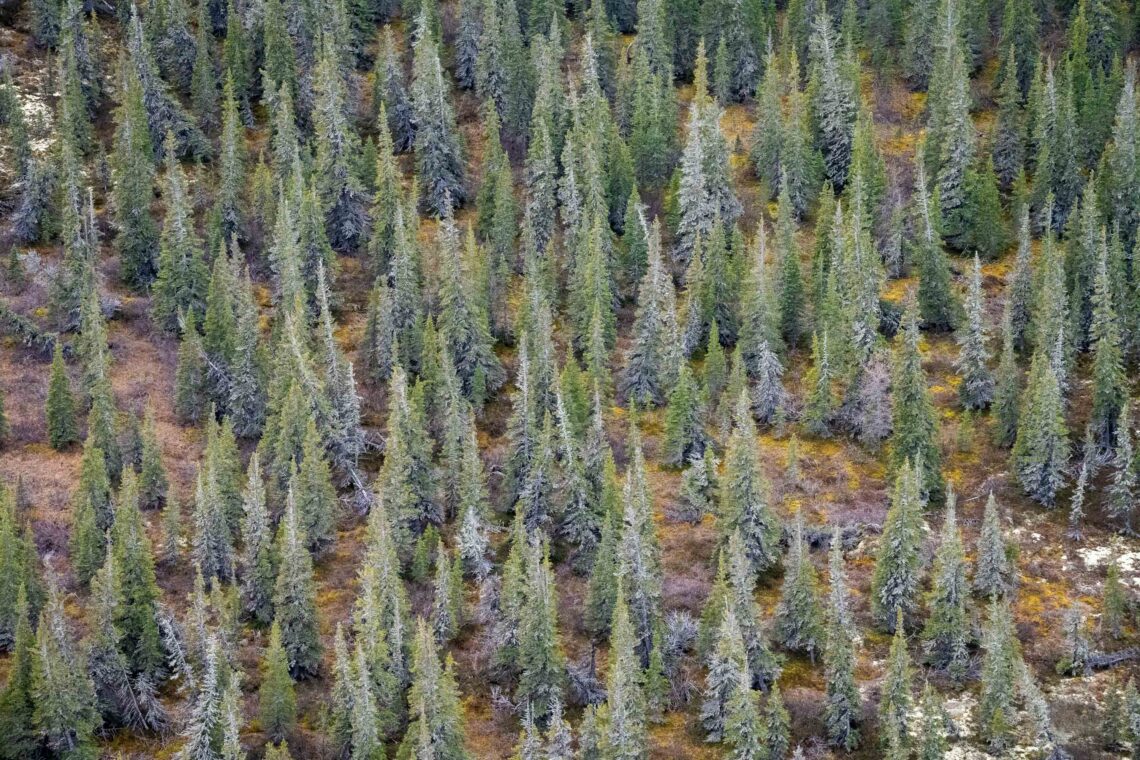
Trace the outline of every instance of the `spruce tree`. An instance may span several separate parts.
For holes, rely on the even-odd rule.
[[[784,138],[783,101],[785,85],[783,80],[780,63],[774,51],[769,51],[766,57],[763,75],[756,94],[757,102],[757,121],[753,133],[750,154],[756,176],[769,187],[769,192],[774,192],[779,185],[781,179],[780,168],[782,164]]]
[[[190,100],[193,113],[201,130],[213,135],[219,124],[219,91],[213,47],[214,43],[208,15],[208,2],[199,2],[194,56],[190,82]]]
[[[79,182],[79,159],[74,142],[65,133],[61,133],[58,155],[60,165],[58,169],[60,192],[58,216],[53,221],[53,226],[57,226],[63,245],[63,259],[52,282],[50,296],[51,312],[61,327],[71,330],[83,320],[82,310],[93,291],[97,291],[98,277],[94,265],[98,243],[97,234],[98,229],[94,222],[93,190],[88,187],[86,209]]]
[[[261,683],[259,689],[259,710],[261,726],[273,742],[280,742],[291,732],[295,724],[297,707],[293,684],[290,674],[288,657],[282,642],[282,634],[279,624],[275,621],[270,629],[269,640],[261,661]]]
[[[32,36],[36,44],[40,47],[48,48],[55,47],[59,41],[61,22],[61,3],[54,0],[36,0],[36,2],[30,3],[29,8]]]
[[[461,576],[457,578],[453,573],[454,563],[442,540],[438,540],[435,549],[435,573],[432,586],[431,626],[438,645],[445,646],[451,642],[459,632],[462,625],[462,594],[463,590]]]
[[[209,278],[199,240],[195,234],[190,203],[186,193],[185,175],[174,157],[172,134],[167,134],[166,180],[165,197],[167,205],[160,241],[156,281],[154,286],[151,310],[152,318],[161,329],[171,332],[179,328],[179,312],[199,318],[204,314],[207,287]]]
[[[273,619],[273,599],[276,571],[264,483],[262,477],[258,454],[253,452],[247,470],[247,483],[242,498],[243,517],[241,528],[242,547],[239,561],[242,572],[240,592],[243,610],[258,625],[266,625]]]
[[[617,573],[626,590],[626,602],[638,636],[638,650],[643,666],[648,666],[653,645],[653,636],[661,617],[662,574],[662,559],[657,529],[653,516],[653,505],[639,433],[635,426],[632,437],[631,460],[626,472],[622,496],[624,507],[621,514],[621,525],[617,547]]]
[[[288,657],[289,671],[296,679],[316,675],[320,667],[321,646],[311,557],[306,546],[307,540],[291,488],[287,495],[285,512],[278,529],[276,544],[279,567],[273,601],[276,615],[276,622],[281,628],[282,642]]]
[[[417,122],[413,103],[407,89],[403,66],[393,40],[391,28],[386,26],[382,32],[380,48],[376,57],[377,67],[374,83],[374,101],[377,105],[378,114],[385,113],[388,126],[392,135],[394,148],[397,153],[404,153],[412,149],[416,140]],[[385,107],[382,113],[379,108],[380,103]]]
[[[118,567],[116,592],[119,598],[117,614],[114,621],[122,636],[120,647],[133,674],[141,674],[148,678],[154,679],[163,667],[163,652],[156,618],[160,596],[156,578],[152,548],[140,511],[138,483],[132,470],[124,471],[116,505],[116,516],[112,536],[111,553]]]
[[[532,542],[527,551],[527,611],[523,618],[519,634],[519,655],[520,675],[516,697],[521,703],[529,705],[535,719],[542,724],[547,724],[556,705],[560,702],[564,679],[564,658],[558,636],[558,600],[549,558],[549,548],[545,542]]]
[[[763,743],[767,756],[773,758],[785,758],[790,748],[790,731],[791,727],[790,718],[784,704],[780,689],[777,683],[773,683],[764,707],[762,717],[764,739]]]
[[[127,32],[127,50],[131,64],[137,74],[141,87],[143,105],[149,127],[151,144],[157,151],[171,135],[167,152],[175,153],[180,157],[206,157],[209,153],[209,147],[205,137],[172,93],[160,73],[151,42],[144,30],[136,8],[132,3]],[[194,46],[191,39],[190,44],[170,47],[181,55],[194,54]],[[174,23],[162,32],[174,32],[177,28]],[[154,20],[165,21],[160,14],[153,14]]]
[[[800,255],[794,239],[794,225],[786,175],[782,178],[777,210],[776,237],[777,259],[777,307],[782,338],[790,347],[798,344],[804,332],[805,318],[804,314],[805,306],[804,288],[799,259]]]
[[[7,681],[0,695],[0,730],[6,738],[4,747],[0,749],[0,756],[8,760],[17,760],[31,756],[37,751],[38,739],[34,722],[35,706],[32,689],[33,662],[35,657],[35,634],[32,628],[25,589],[21,585],[14,607],[17,617],[10,648],[9,671]]]
[[[1023,492],[1032,499],[1047,507],[1054,505],[1057,494],[1064,482],[1069,450],[1067,436],[1068,432],[1064,418],[1064,402],[1054,368],[1042,351],[1038,349],[1032,360],[1028,383],[1019,414],[1018,433],[1012,450],[1012,463]]]
[[[1125,704],[1126,719],[1129,731],[1134,737],[1140,729],[1140,696],[1137,691],[1133,678],[1130,677],[1123,694],[1123,700]]]
[[[9,69],[3,73],[3,86],[0,90],[0,126],[3,126],[7,141],[13,153],[15,169],[19,177],[26,178],[32,166],[27,123],[17,97],[17,89]]]
[[[528,760],[542,757],[542,747],[541,736],[533,718],[531,706],[527,705],[522,718],[522,728],[513,758],[520,760]]]
[[[57,340],[55,345],[45,408],[46,425],[49,443],[54,450],[62,450],[79,439],[74,400],[72,394],[69,380],[63,358],[62,342]]]
[[[464,394],[470,399],[476,395],[477,385],[481,385],[481,393],[492,394],[500,388],[505,380],[505,374],[498,359],[493,352],[493,341],[486,318],[464,277],[464,263],[461,259],[459,234],[450,211],[442,219],[438,241],[442,281],[439,293],[440,314],[438,319],[439,331],[443,347],[448,353],[462,386]]]
[[[910,712],[913,700],[911,692],[912,686],[911,661],[907,650],[905,629],[903,623],[903,613],[899,608],[896,612],[896,622],[886,665],[886,672],[878,709],[881,735],[881,741],[890,751],[890,739],[898,740],[904,747],[909,746]]]
[[[217,246],[234,239],[245,239],[245,229],[246,213],[244,209],[247,160],[245,146],[244,126],[240,118],[238,97],[231,69],[225,79],[221,112],[221,123],[218,176],[218,191],[209,221],[210,225],[209,244],[210,250],[216,250]]]
[[[998,115],[992,138],[991,156],[995,172],[1000,186],[1004,189],[1010,188],[1025,163],[1025,146],[1024,119],[1021,104],[1022,94],[1017,76],[1003,76],[998,92]],[[1016,68],[1016,50],[1011,46],[1003,63],[1002,73],[1009,72]]]
[[[178,559],[181,549],[182,530],[181,517],[181,505],[174,488],[170,487],[165,497],[162,516],[162,544],[159,550],[159,559],[165,564],[170,565]]]
[[[999,509],[992,492],[988,496],[984,511],[982,525],[976,551],[975,569],[973,585],[976,590],[985,597],[1005,596],[1012,588],[1014,580],[1014,573],[1008,557],[1004,539],[1002,535]]]
[[[287,742],[284,741],[276,745],[272,744],[268,745],[264,756],[265,760],[293,760],[289,750]]]
[[[1094,474],[1097,464],[1095,439],[1090,425],[1086,425],[1082,459],[1075,485],[1071,494],[1066,537],[1075,541],[1080,541],[1083,537],[1081,526],[1085,513],[1085,504],[1090,478]]]
[[[985,345],[986,337],[983,321],[983,295],[981,289],[981,267],[979,257],[975,254],[966,305],[967,322],[965,331],[959,337],[960,350],[956,365],[962,379],[959,389],[959,398],[966,409],[979,409],[988,406],[994,395],[994,378],[987,366],[988,352]]]
[[[350,162],[359,142],[358,138],[347,123],[344,84],[332,44],[326,38],[313,75],[314,102],[313,107],[314,135],[316,146],[313,168],[317,192],[324,214],[324,223],[329,244],[338,251],[355,252],[367,235],[366,195]]]
[[[647,233],[648,245],[648,265],[638,289],[638,304],[633,327],[633,341],[626,355],[625,366],[618,384],[619,392],[637,405],[653,405],[663,402],[673,385],[680,360],[674,288],[669,273],[662,258],[660,221],[655,219]]]
[[[483,580],[492,567],[488,555],[490,547],[487,527],[485,521],[488,500],[483,466],[477,446],[477,434],[472,420],[463,447],[459,479],[459,502],[456,510],[461,516],[461,524],[458,539],[458,553],[467,572],[479,580]]]
[[[705,360],[703,370],[703,389],[708,399],[717,399],[724,390],[728,372],[726,356],[719,337],[719,329],[715,320],[710,329],[709,336],[705,350]]]
[[[1014,349],[1014,339],[1009,305],[1003,310],[1002,331],[1002,350],[995,379],[993,403],[995,422],[995,437],[997,445],[1007,448],[1012,446],[1016,438],[1018,425],[1019,407],[1021,399],[1021,371],[1017,364]]]
[[[225,11],[225,30],[223,41],[221,67],[227,80],[232,78],[234,93],[246,121],[251,120],[250,103],[251,89],[253,85],[252,56],[251,40],[244,27],[244,20],[234,0],[227,0]]]
[[[745,668],[738,673],[738,680],[730,692],[725,707],[724,732],[724,741],[730,748],[728,756],[734,760],[742,760],[763,756],[765,735],[765,728],[761,721],[757,697],[751,688],[750,677]]]
[[[148,125],[141,84],[137,73],[129,66],[125,72],[120,106],[115,111],[116,128],[111,162],[113,182],[112,187],[112,203],[117,231],[114,244],[120,260],[120,275],[127,284],[137,289],[145,288],[156,275],[159,230],[150,210],[153,197],[154,173],[154,150]]]
[[[1131,421],[1131,404],[1129,400],[1122,406],[1116,429],[1116,441],[1110,465],[1112,469],[1112,480],[1108,489],[1107,511],[1122,527],[1126,532],[1132,532],[1132,520],[1136,507],[1137,492],[1140,487],[1140,473],[1135,455],[1134,438]]]
[[[837,192],[842,191],[847,181],[851,158],[856,114],[855,91],[845,72],[838,43],[829,14],[820,12],[812,19],[811,46],[812,107],[815,114],[818,147],[823,156],[825,176]]]
[[[90,582],[92,594],[88,609],[89,623],[93,632],[87,642],[87,664],[100,714],[109,722],[131,725],[141,724],[137,710],[128,707],[134,696],[125,659],[120,649],[121,633],[114,621],[120,600],[117,587],[118,565],[110,551],[105,562]]]
[[[837,404],[832,387],[834,377],[829,354],[828,334],[825,330],[821,337],[815,332],[812,337],[812,365],[806,377],[808,395],[804,411],[804,420],[807,431],[813,436],[822,437],[830,437],[832,419],[836,411]]]
[[[920,601],[919,588],[922,579],[921,532],[923,502],[921,496],[922,466],[908,461],[900,470],[897,476],[876,559],[871,588],[873,612],[877,625],[893,633],[898,620],[909,621],[916,615]]]
[[[231,670],[228,683],[222,694],[219,709],[221,720],[222,733],[221,752],[222,760],[242,760],[244,751],[241,745],[241,732],[244,726],[242,711],[241,672]],[[280,748],[287,747],[282,741],[277,747],[269,745],[265,756],[271,760]],[[285,748],[286,758],[288,753]]]
[[[617,475],[612,453],[607,452],[603,460],[599,501],[601,529],[587,588],[584,616],[586,627],[595,637],[607,632],[613,615],[613,607],[616,596],[616,584],[617,542],[620,529],[620,518],[619,497],[616,482]]]
[[[719,126],[721,114],[720,108],[707,94],[707,60],[702,43],[698,50],[696,71],[694,77],[695,96],[689,110],[687,138],[680,161],[680,184],[678,198],[680,214],[673,257],[679,265],[689,265],[698,241],[708,239],[718,218],[724,223],[732,223],[740,215],[740,205],[733,192],[728,176],[727,147]]]
[[[960,320],[961,308],[952,289],[948,259],[940,241],[941,220],[937,205],[930,199],[925,184],[926,178],[923,164],[919,160],[914,200],[916,233],[911,254],[919,274],[919,284],[917,298],[919,311],[924,328],[939,331],[955,330]]]
[[[1101,614],[1100,626],[1102,631],[1114,639],[1120,639],[1129,602],[1120,581],[1119,567],[1115,561],[1109,564],[1102,591]]]
[[[335,539],[335,527],[339,506],[328,463],[325,458],[324,445],[314,419],[310,418],[305,435],[300,466],[291,482],[302,529],[306,538],[306,545],[310,552],[319,557],[329,550]]]
[[[708,441],[708,437],[704,429],[704,410],[701,397],[691,370],[687,362],[682,362],[676,383],[670,393],[665,420],[663,461],[668,465],[676,466],[694,457],[702,456]]]
[[[206,429],[206,452],[204,465],[212,474],[217,483],[218,495],[222,513],[231,536],[236,535],[240,524],[242,476],[240,465],[240,457],[232,427],[228,419],[223,419],[220,423],[216,422],[216,415],[212,413],[208,415]]]
[[[632,113],[630,119],[629,147],[638,183],[644,189],[657,189],[667,181],[675,156],[675,138],[672,130],[675,125],[675,107],[669,87],[671,72],[664,74],[654,70],[649,53],[639,47],[634,56],[633,73]]]
[[[149,401],[145,410],[141,438],[141,446],[139,466],[139,494],[140,506],[145,509],[157,508],[163,502],[169,489],[169,482],[162,458],[162,450],[158,435],[155,407]]]
[[[1093,311],[1090,332],[1093,350],[1091,423],[1100,449],[1107,452],[1122,433],[1116,429],[1117,421],[1128,402],[1127,386],[1123,366],[1120,326],[1114,306],[1111,285],[1109,278],[1105,232],[1101,228],[1092,301]]]
[[[905,462],[911,462],[916,469],[922,482],[921,494],[927,501],[936,502],[941,500],[944,488],[941,470],[941,454],[937,437],[937,420],[921,359],[916,309],[912,300],[905,309],[902,340],[896,351],[892,385],[892,418],[891,459],[897,471],[901,471]]]
[[[200,680],[196,683],[198,693],[192,698],[191,711],[183,735],[186,739],[180,755],[187,760],[194,758],[218,758],[221,741],[221,717],[220,712],[222,687],[220,682],[218,640],[215,634],[211,633],[206,640]]]
[[[788,650],[807,653],[814,663],[816,655],[824,649],[824,635],[823,620],[820,608],[817,576],[804,540],[803,514],[801,510],[796,516],[784,566],[785,572],[780,603],[776,611],[774,635],[777,641]]]
[[[423,13],[414,21],[417,31],[414,51],[411,99],[416,121],[415,146],[417,175],[423,192],[422,203],[433,215],[442,216],[454,205],[461,205],[466,199],[464,158],[446,81],[440,61],[437,42],[428,29],[428,18]]]
[[[982,636],[983,655],[982,666],[982,690],[978,700],[976,717],[981,735],[991,750],[1001,752],[1011,746],[1014,740],[1015,717],[1014,692],[1016,681],[1015,676],[1020,658],[1019,646],[1014,634],[1014,623],[1008,601],[993,599],[990,604],[988,615]]]
[[[408,603],[404,587],[398,578],[399,568],[388,517],[382,503],[374,505],[369,517],[367,554],[369,562],[359,571],[360,591],[354,616],[354,626],[359,639],[368,643],[372,658],[375,662],[374,670],[377,693],[389,710],[398,711],[396,696],[400,687],[407,681],[411,637],[408,619]]]
[[[606,687],[607,696],[604,710],[605,740],[608,747],[608,757],[624,760],[634,760],[647,757],[648,745],[645,696],[643,691],[641,664],[636,651],[637,635],[631,621],[623,590],[619,584],[611,629],[609,665]]]
[[[969,84],[961,28],[961,21],[953,0],[941,4],[939,15],[941,40],[939,44],[929,103],[928,143],[924,148],[932,167],[936,167],[935,186],[942,219],[941,233],[949,245],[960,250],[970,241],[972,225],[982,220],[967,216],[971,210],[969,200],[969,174],[975,151],[975,130],[969,113],[970,101]]]
[[[1062,348],[1066,362],[1071,341],[1069,307],[1069,300],[1065,282],[1064,252],[1051,231],[1046,229],[1040,255],[1040,268],[1037,274],[1036,296],[1032,310],[1032,322],[1030,326],[1029,343],[1036,351],[1051,352],[1058,347]]]
[[[902,53],[902,61],[906,78],[914,88],[925,89],[930,83],[931,75],[934,68],[934,55],[937,49],[935,38],[938,28],[938,3],[933,0],[923,0],[912,5],[907,14]]]
[[[754,379],[760,377],[766,353],[782,354],[784,350],[780,326],[777,315],[769,270],[765,224],[758,223],[755,238],[747,259],[747,270],[740,295],[740,326],[738,342],[748,375]]]
[[[69,758],[91,757],[97,754],[93,736],[102,723],[97,707],[94,686],[87,672],[84,654],[78,645],[64,610],[64,600],[57,581],[52,577],[49,584],[48,602],[41,613],[36,632],[35,655],[32,660],[30,692],[34,708],[32,718],[39,740],[47,750],[58,757]]]
[[[723,555],[725,564],[723,584],[718,580],[706,604],[701,623],[703,635],[698,637],[698,650],[707,651],[712,645],[712,637],[720,621],[723,610],[730,606],[734,609],[744,639],[753,687],[765,689],[774,684],[780,673],[781,660],[771,652],[759,623],[761,614],[753,598],[756,581],[756,574],[748,558],[743,541],[738,533],[734,533],[729,539]]]
[[[22,588],[27,599],[29,620],[31,615],[37,614],[43,603],[44,591],[39,571],[39,563],[29,526],[20,527],[17,507],[18,493],[7,491],[0,493],[0,579],[0,591],[4,592],[3,600],[0,604],[0,645],[9,648],[13,644],[21,613],[17,602]]]
[[[264,10],[264,21],[261,25],[261,49],[263,53],[263,65],[261,69],[261,89],[277,109],[285,105],[286,98],[282,98],[280,94],[286,94],[288,102],[288,110],[292,112],[292,105],[298,97],[299,89],[296,52],[288,30],[288,17],[280,0],[267,0]]]
[[[228,396],[224,405],[234,426],[234,431],[240,438],[251,438],[260,434],[265,420],[266,410],[265,369],[266,363],[265,348],[261,340],[260,325],[260,315],[255,301],[249,270],[245,268],[241,282],[237,288],[235,302],[236,328]]]
[[[1132,230],[1140,220],[1140,208],[1136,201],[1138,158],[1135,136],[1138,125],[1135,86],[1136,71],[1134,65],[1126,65],[1122,85],[1113,123],[1111,142],[1105,146],[1104,162],[1108,168],[1106,179],[1109,186],[1108,199],[1110,203],[1109,218],[1119,223],[1122,230]]]
[[[739,530],[749,559],[755,573],[764,573],[778,562],[777,549],[780,527],[779,520],[769,505],[769,486],[759,466],[759,455],[756,429],[746,391],[742,391],[736,404],[733,428],[726,446],[724,458],[724,470],[720,484],[720,512],[717,518],[724,538]]]
[[[766,342],[761,344],[760,359],[757,366],[756,382],[753,388],[753,414],[760,423],[770,425],[778,422],[786,413],[789,400],[787,391],[782,380],[784,368],[775,352]]]
[[[1091,329],[1094,307],[1094,291],[1098,259],[1107,257],[1107,252],[1101,253],[1105,238],[1095,182],[1090,181],[1071,218],[1066,231],[1071,239],[1066,253],[1065,276],[1069,299],[1069,324],[1066,326],[1073,346],[1082,351],[1087,348],[1091,340]]]
[[[226,506],[219,485],[217,470],[208,466],[200,466],[197,480],[193,518],[194,522],[192,557],[208,583],[223,583],[233,579],[233,550],[232,535],[227,521]]]
[[[432,522],[437,522],[435,507],[430,500],[427,442],[424,437],[421,394],[408,392],[406,376],[402,368],[396,367],[389,387],[390,411],[387,426],[387,450],[379,478],[379,484],[388,512],[391,516],[396,544],[402,552],[408,552],[415,538]]]
[[[917,747],[919,760],[933,760],[944,757],[948,748],[946,738],[946,728],[948,717],[936,689],[927,681],[926,685],[922,687],[922,695],[919,701],[919,709],[923,713],[918,726],[919,739]]]
[[[934,667],[945,670],[956,681],[964,676],[969,664],[969,634],[966,603],[969,595],[964,547],[956,516],[956,498],[952,491],[948,494],[938,549],[935,558],[928,604],[930,611],[923,634],[928,660]]]
[[[809,98],[811,92],[802,90],[794,84],[800,80],[798,59],[793,57],[789,63],[788,80],[788,107],[782,128],[781,163],[780,170],[781,182],[787,185],[794,214],[797,220],[803,219],[818,193],[823,174],[823,162],[819,151],[814,143]],[[869,112],[859,116],[853,138],[852,169],[857,173],[865,160],[879,160],[871,139]]]
[[[416,631],[412,667],[412,683],[407,695],[411,718],[397,757],[432,757],[438,760],[466,760],[469,756],[464,746],[464,730],[460,705],[460,696],[454,675],[454,662],[449,655],[446,664],[441,663],[426,622],[420,618]]]
[[[841,531],[837,526],[832,534],[829,556],[829,584],[825,647],[823,655],[826,695],[824,711],[828,744],[849,751],[857,747],[860,741],[859,723],[861,711],[861,698],[855,682],[856,655],[854,650],[852,615],[841,543]]]
[[[90,435],[85,443],[80,468],[79,482],[73,496],[73,522],[70,543],[72,565],[81,583],[87,583],[104,559],[107,533],[113,525],[113,511],[111,505],[110,480],[107,472],[105,458],[101,449],[94,445],[94,439]]]
[[[1008,242],[1008,234],[1002,209],[999,187],[991,157],[986,155],[976,159],[967,171],[965,181],[963,211],[966,227],[960,243],[962,250],[971,251],[988,260],[994,260],[1004,252]]]
[[[743,681],[746,690],[751,691],[751,683],[744,643],[734,610],[730,606],[724,613],[713,652],[709,656],[708,671],[705,681],[704,697],[701,709],[702,726],[706,732],[706,741],[719,742],[724,739],[729,715],[729,706]]]
[[[396,243],[396,213],[403,203],[400,171],[394,154],[395,150],[392,133],[387,123],[386,106],[381,102],[378,115],[377,156],[375,172],[375,187],[370,214],[372,224],[368,244],[371,271],[377,275],[385,274]]]

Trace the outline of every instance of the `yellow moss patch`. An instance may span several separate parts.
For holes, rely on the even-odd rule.
[[[1068,608],[1072,602],[1064,583],[1034,578],[1022,575],[1021,580],[1022,589],[1016,604],[1016,617],[1020,620],[1031,622],[1039,626],[1053,623],[1046,618],[1052,613]]]
[[[638,420],[641,431],[647,435],[659,435],[663,432],[664,412],[662,409],[655,409],[651,411],[639,411]]]
[[[821,671],[819,664],[813,665],[808,658],[801,656],[789,657],[784,662],[779,682],[781,689],[785,692],[793,688],[822,689],[824,686]]]
[[[670,712],[665,715],[662,723],[651,725],[649,730],[650,754],[654,758],[683,760],[698,760],[720,758],[723,754],[723,748],[716,745],[706,744],[692,734],[686,713]]]
[[[1012,261],[1005,259],[982,265],[982,269],[983,279],[988,278],[995,278],[1005,280],[1008,276],[1012,269]]]
[[[847,476],[848,480],[847,486],[850,491],[855,491],[860,487],[861,481],[861,474],[858,467],[850,459],[845,459],[843,463],[843,469]]]
[[[799,440],[799,454],[801,461],[808,458],[817,459],[824,457],[834,457],[843,454],[843,445],[835,440],[808,438]]]
[[[886,300],[898,303],[902,303],[910,292],[917,286],[917,279],[913,278],[901,278],[894,280],[889,280],[883,290],[882,297]]]

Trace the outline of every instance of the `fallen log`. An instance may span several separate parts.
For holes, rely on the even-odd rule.
[[[1098,652],[1091,655],[1088,659],[1087,665],[1090,670],[1102,670],[1107,669],[1131,660],[1140,659],[1140,646],[1122,650],[1114,652]]]
[[[16,312],[6,301],[0,300],[0,332],[10,335],[18,339],[26,347],[37,351],[45,358],[50,359],[59,336],[53,333],[44,332],[29,318]],[[70,346],[64,346],[64,355],[70,357],[72,351]]]

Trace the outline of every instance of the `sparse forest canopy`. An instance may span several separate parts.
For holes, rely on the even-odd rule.
[[[1140,365],[1140,9],[1128,0],[184,0],[0,0],[0,759],[565,760],[1016,757],[1057,759],[1140,755],[1140,465],[1133,378]]]

